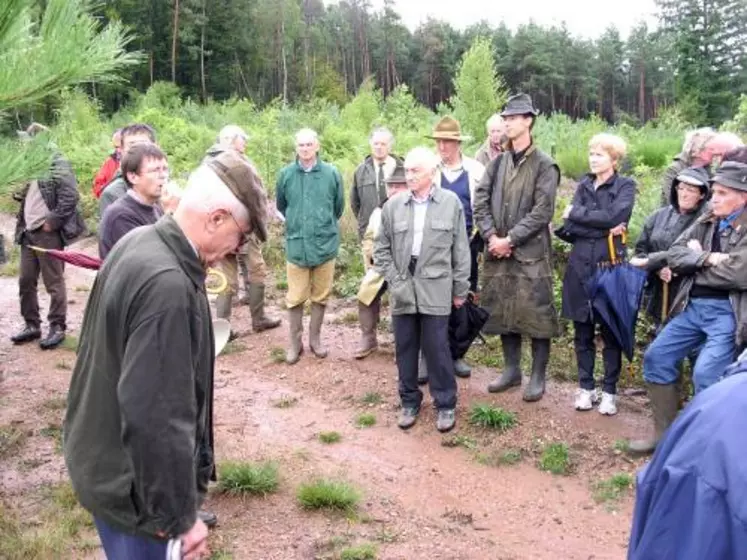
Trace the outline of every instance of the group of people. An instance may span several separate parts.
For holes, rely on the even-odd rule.
[[[99,251],[103,260],[85,311],[64,426],[64,453],[76,496],[91,513],[109,559],[161,557],[179,547],[185,558],[200,558],[206,549],[207,526],[218,521],[201,507],[210,481],[215,479],[212,412],[215,343],[205,283],[207,267],[221,266],[230,284],[213,305],[217,317],[229,318],[241,269],[255,332],[279,326],[280,320],[264,314],[265,267],[261,251],[271,214],[262,180],[245,153],[248,135],[235,124],[224,128],[182,190],[169,182],[168,160],[150,126],[136,122],[116,132],[114,152],[95,179],[94,195],[100,198]],[[457,376],[469,377],[471,367],[451,350],[449,320],[472,300],[491,313],[482,332],[501,336],[504,368],[486,390],[499,393],[524,384],[520,358],[523,338],[530,339],[532,363],[522,399],[533,403],[543,398],[552,339],[560,333],[554,300],[552,223],[561,171],[551,157],[538,148],[531,135],[538,114],[529,95],[517,94],[487,122],[488,137],[474,159],[463,154],[460,124],[449,116],[438,121],[429,137],[437,148],[417,147],[400,158],[392,153],[394,135],[379,127],[370,136],[371,153],[355,171],[348,201],[355,216],[366,271],[358,293],[361,339],[354,356],[362,360],[376,350],[382,295],[388,291],[399,381],[399,428],[410,429],[417,421],[424,396],[419,385],[427,383],[437,412],[436,429],[445,433],[456,426]],[[690,134],[667,179],[668,204],[648,218],[630,263],[649,273],[646,306],[661,329],[644,356],[644,372],[654,412],[655,438],[630,443],[633,450],[650,453],[678,412],[677,384],[681,360],[691,357],[697,393],[720,380],[747,336],[745,261],[747,254],[747,150],[735,136],[702,129]],[[635,201],[635,182],[617,173],[627,147],[617,135],[599,134],[589,141],[589,173],[582,178],[555,234],[572,245],[563,283],[562,316],[572,321],[580,384],[574,408],[588,411],[599,401],[600,414],[614,415],[622,352],[617,340],[592,312],[586,283],[600,266],[610,263],[609,240],[625,234]],[[289,336],[285,362],[297,365],[304,352],[304,307],[310,302],[308,349],[319,360],[328,356],[321,334],[334,276],[345,197],[340,171],[319,157],[320,143],[315,131],[303,128],[295,135],[296,159],[279,172],[275,190],[277,218],[284,222]],[[49,335],[40,343],[48,349],[64,340],[66,302],[62,263],[38,253],[33,247],[60,248],[82,232],[75,179],[68,163],[58,154],[50,180],[30,182],[20,194],[17,239],[22,249],[20,292],[25,329],[12,338],[17,345],[41,337],[36,285],[40,272],[52,298]],[[604,378],[600,400],[594,381],[595,339],[598,324],[603,341]]]

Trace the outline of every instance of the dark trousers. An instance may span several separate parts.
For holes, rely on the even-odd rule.
[[[19,290],[21,313],[27,325],[39,328],[41,324],[37,289],[39,276],[41,274],[46,290],[51,297],[48,319],[49,324],[66,328],[67,295],[64,274],[64,263],[43,253],[39,253],[30,248],[29,244],[47,249],[63,249],[63,243],[59,232],[45,232],[40,229],[33,232],[24,232],[21,246]]]
[[[393,315],[393,322],[397,365],[399,374],[399,390],[402,406],[406,408],[420,408],[423,396],[417,382],[419,353],[422,346],[428,372],[429,389],[437,410],[455,409],[457,400],[457,387],[448,339],[448,326],[449,316],[439,316],[427,315],[419,314]]]
[[[595,334],[595,323],[574,322],[574,344],[578,367],[579,384],[582,389],[591,390],[595,389],[594,368],[596,355]],[[622,352],[611,332],[605,326],[600,325],[601,334],[604,342],[603,357],[604,372],[603,391],[609,394],[616,394],[618,380],[620,376],[622,361]]]
[[[94,518],[95,525],[99,535],[107,560],[167,560],[167,553],[169,545],[168,541],[161,541],[144,537],[121,532],[113,528],[99,519]]]
[[[470,242],[470,249],[471,263],[469,280],[470,286],[470,290],[474,293],[478,293],[479,268],[478,257],[484,250],[485,246],[483,238],[481,237],[479,233],[475,233]]]

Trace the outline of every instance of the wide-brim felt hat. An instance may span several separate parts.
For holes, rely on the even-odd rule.
[[[471,139],[471,136],[462,135],[460,124],[457,120],[449,116],[445,116],[435,125],[432,134],[426,137],[436,140],[442,140],[467,141]]]
[[[747,192],[747,164],[731,161],[726,161],[719,167],[711,180],[711,184],[718,184],[728,188],[740,191]]]
[[[527,94],[521,93],[510,97],[507,102],[505,107],[501,114],[504,117],[518,115],[529,115],[536,116],[540,113],[533,105],[532,98]]]
[[[406,177],[405,173],[404,166],[400,165],[397,165],[392,173],[389,177],[384,180],[387,185],[392,184],[399,184],[406,183]]]

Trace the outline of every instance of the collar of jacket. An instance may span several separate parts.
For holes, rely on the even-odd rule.
[[[321,166],[322,160],[317,156],[316,162],[312,168],[307,171],[305,169],[302,165],[298,157],[296,157],[295,162],[298,171],[303,172],[315,172],[320,170]]]
[[[519,162],[526,160],[530,155],[536,151],[536,145],[532,136],[529,147],[525,151],[521,161]],[[509,153],[513,160],[513,155],[515,151],[511,142],[509,140],[507,151],[503,153]]]
[[[743,228],[747,227],[747,208],[738,215],[738,216],[734,218],[731,224],[733,230],[739,231]],[[722,220],[713,214],[713,210],[709,207],[697,221],[699,223],[715,223],[717,224]]]
[[[596,179],[596,175],[592,173],[586,173],[582,179],[582,183],[587,186],[594,190],[594,183]],[[605,186],[613,186],[617,180],[619,176],[618,172],[614,172],[608,179],[597,188],[597,190]]]
[[[200,291],[204,291],[205,287],[206,272],[194,248],[172,216],[165,216],[155,224],[156,231],[170,249],[176,256],[181,267],[190,279]]]
[[[430,189],[429,193],[428,200],[438,203],[441,201],[443,196],[442,189],[433,184]],[[405,202],[407,205],[415,200],[412,191],[408,191],[407,198]]]

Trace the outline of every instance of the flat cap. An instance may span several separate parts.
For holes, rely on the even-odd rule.
[[[209,158],[205,162],[208,167],[213,170],[235,196],[247,209],[249,216],[250,231],[256,235],[261,243],[267,240],[267,196],[260,179],[252,165],[244,156],[233,150],[227,150]]]

